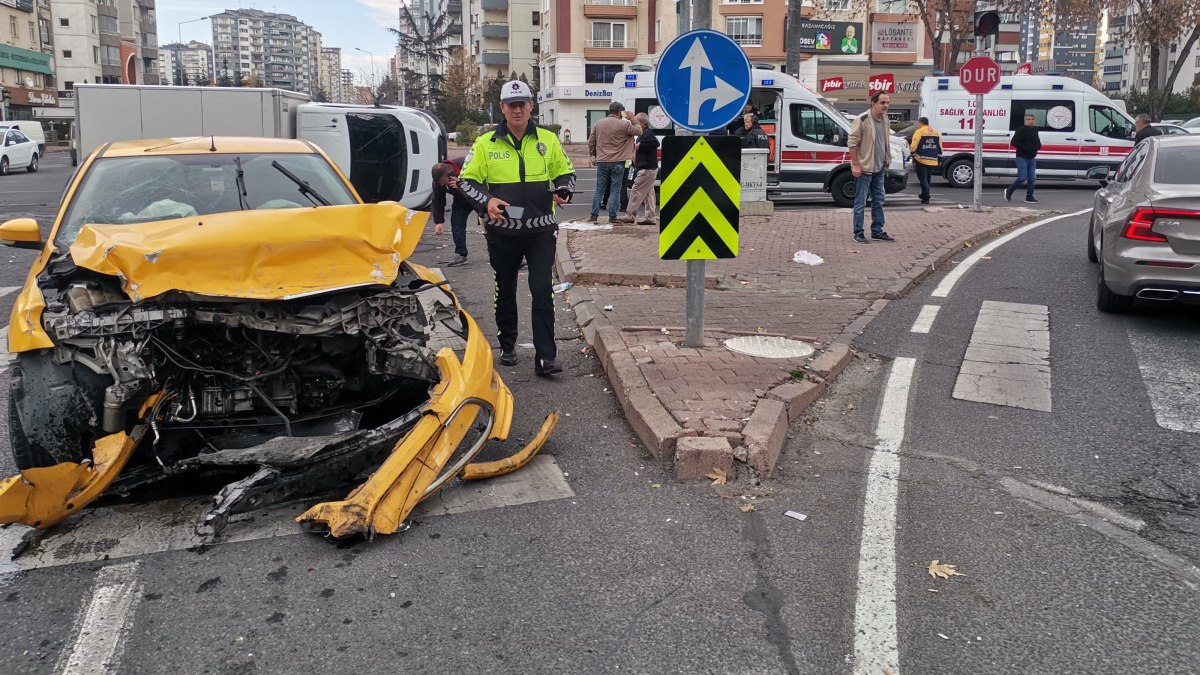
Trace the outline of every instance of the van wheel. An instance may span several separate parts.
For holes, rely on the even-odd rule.
[[[830,189],[834,202],[840,207],[846,208],[854,206],[855,194],[855,181],[851,171],[844,171],[832,180]]]
[[[967,159],[959,159],[948,165],[944,172],[947,181],[950,186],[956,188],[968,188],[972,187],[974,179],[974,166],[972,161]]]

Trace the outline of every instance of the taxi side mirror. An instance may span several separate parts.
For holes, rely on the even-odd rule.
[[[32,218],[19,218],[0,223],[0,239],[4,244],[18,248],[40,249],[42,244],[39,227],[36,220]]]

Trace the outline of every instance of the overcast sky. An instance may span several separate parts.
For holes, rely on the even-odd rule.
[[[375,53],[376,67],[382,70],[394,52],[395,40],[385,28],[397,26],[399,0],[181,0],[159,0],[156,4],[159,44],[168,44],[178,40],[181,30],[183,41],[195,40],[212,44],[211,21],[197,21],[180,26],[179,22],[214,15],[227,9],[250,8],[293,15],[321,33],[323,46],[342,48],[343,67],[356,71],[370,67],[371,57],[355,48]]]

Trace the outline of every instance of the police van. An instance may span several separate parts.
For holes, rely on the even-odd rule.
[[[1042,146],[1036,158],[1038,178],[1083,178],[1090,167],[1107,166],[1115,170],[1133,147],[1133,122],[1120,105],[1085,83],[1068,77],[1049,75],[1015,75],[1001,77],[999,86],[983,97],[983,168],[986,176],[1016,176],[1015,150],[1008,144],[1013,132],[1024,124],[1025,115],[1034,115]],[[928,118],[932,126],[942,134],[943,154],[942,173],[951,187],[970,187],[974,182],[975,97],[960,86],[957,77],[929,76],[922,81],[920,115]]]
[[[825,191],[830,192],[838,206],[853,206],[854,184],[847,145],[851,122],[826,99],[793,77],[773,70],[753,69],[752,74],[752,89],[749,102],[759,113],[760,125],[770,138],[768,160],[768,197]],[[615,78],[613,100],[622,103],[627,110],[648,115],[650,126],[661,142],[663,137],[674,135],[675,127],[660,105],[655,92],[653,70],[621,71]],[[907,144],[900,138],[892,136],[892,162],[887,171],[885,189],[888,194],[905,190],[907,182],[905,166],[909,154]],[[740,117],[734,123],[734,129],[742,124]]]

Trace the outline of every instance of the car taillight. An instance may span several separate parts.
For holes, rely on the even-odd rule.
[[[1166,237],[1151,230],[1155,219],[1159,214],[1152,208],[1139,208],[1129,219],[1122,234],[1123,237],[1141,241],[1156,242],[1168,242]]]

